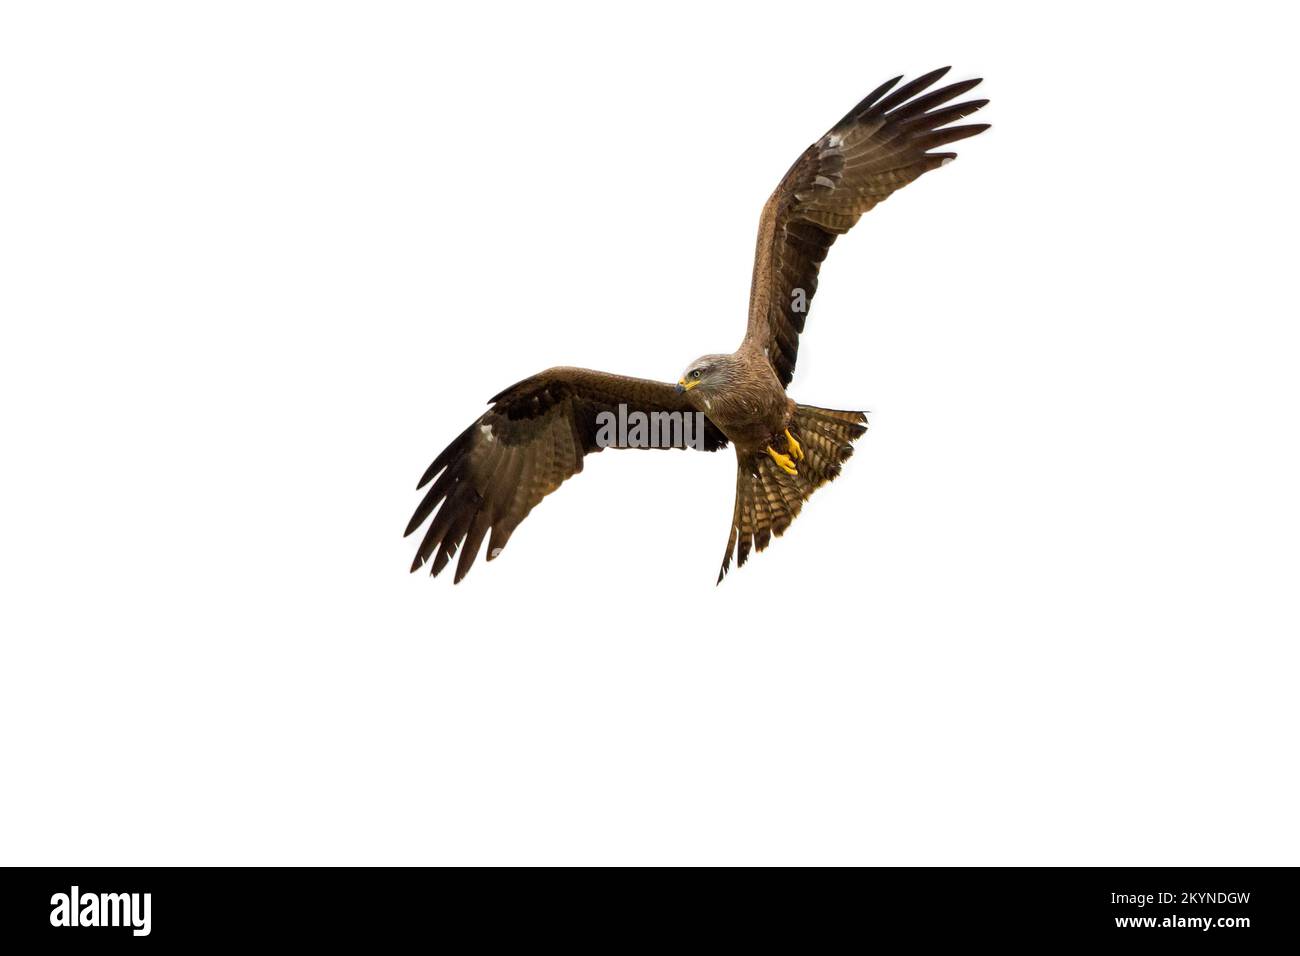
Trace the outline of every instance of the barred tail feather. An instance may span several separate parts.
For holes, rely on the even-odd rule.
[[[738,449],[736,499],[726,551],[718,578],[719,584],[728,572],[734,554],[738,568],[745,564],[751,551],[764,551],[774,536],[780,537],[798,515],[804,503],[815,490],[838,476],[844,464],[853,454],[853,442],[866,431],[866,413],[834,410],[799,404],[790,431],[802,447],[804,458],[797,463],[798,475],[788,475],[765,453],[743,457]]]

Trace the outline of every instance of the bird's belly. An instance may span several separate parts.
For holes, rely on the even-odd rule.
[[[783,394],[774,399],[767,396],[739,399],[722,403],[715,403],[715,408],[709,412],[709,417],[734,445],[740,448],[760,448],[767,444],[773,434],[780,434],[786,422],[788,401]]]

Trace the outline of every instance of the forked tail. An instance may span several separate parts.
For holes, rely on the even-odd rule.
[[[844,463],[853,453],[852,443],[866,431],[866,413],[798,405],[790,431],[802,448],[804,458],[797,462],[797,475],[789,475],[766,453],[741,458],[739,450],[735,507],[726,551],[718,579],[719,584],[728,571],[734,551],[738,568],[745,564],[751,550],[763,551],[774,535],[780,537],[799,513],[803,504],[815,490],[838,476]]]

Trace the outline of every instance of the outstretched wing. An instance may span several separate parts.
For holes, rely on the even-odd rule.
[[[673,385],[577,368],[553,368],[518,383],[492,398],[492,407],[447,447],[426,470],[417,488],[433,482],[404,531],[409,536],[438,509],[421,542],[411,569],[415,571],[432,558],[432,574],[437,576],[464,541],[454,580],[458,583],[467,574],[489,530],[488,561],[498,556],[516,527],[540,500],[582,469],[585,455],[603,450],[599,441],[602,411],[618,416],[623,405],[624,422],[635,413],[681,413],[683,419],[658,418],[671,427],[656,429],[658,441],[654,447],[700,447],[711,452],[727,445],[726,437],[705,417],[701,435],[684,417],[695,414]]]
[[[783,386],[789,386],[808,307],[817,286],[819,266],[836,237],[848,231],[866,211],[918,177],[956,157],[956,153],[927,151],[987,130],[987,124],[946,126],[980,109],[988,100],[975,100],[943,106],[978,85],[979,79],[960,82],[917,96],[948,72],[947,66],[920,77],[890,92],[901,77],[891,80],[872,92],[796,161],[767,202],[761,216],[751,292],[747,344],[765,349]]]

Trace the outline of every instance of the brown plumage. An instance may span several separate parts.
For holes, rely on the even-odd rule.
[[[655,416],[701,412],[704,428],[689,445],[713,452],[731,442],[737,454],[737,490],[729,538],[718,581],[726,575],[734,552],[738,566],[786,530],[815,489],[836,477],[866,426],[866,414],[799,405],[787,396],[808,306],[816,290],[819,267],[832,243],[867,211],[900,188],[956,156],[931,149],[980,133],[987,124],[949,125],[986,105],[986,99],[947,105],[980,82],[971,79],[925,93],[948,70],[944,67],[896,88],[901,76],[877,88],[798,158],[765,205],[760,220],[746,337],[735,353],[705,356],[692,363],[676,385],[575,368],[553,368],[516,384],[490,400],[492,406],[433,461],[417,488],[433,482],[406,528],[408,536],[433,515],[410,570],[430,561],[436,576],[460,549],[455,582],[465,577],[486,537],[489,562],[501,552],[516,527],[539,501],[582,468],[585,455],[603,450],[599,423],[623,411]],[[676,431],[658,447],[687,448],[687,437]]]

